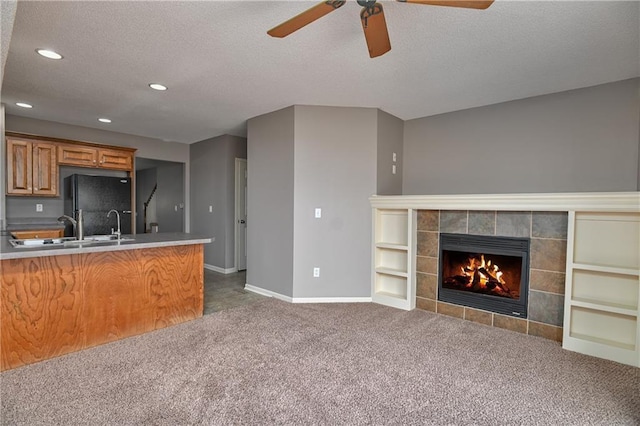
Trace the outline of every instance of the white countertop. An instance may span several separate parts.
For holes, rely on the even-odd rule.
[[[183,245],[204,244],[214,241],[215,237],[205,237],[187,233],[144,233],[146,234],[127,235],[122,237],[133,238],[135,240],[85,243],[76,243],[71,245],[40,246],[15,248],[9,243],[10,237],[0,237],[0,260],[15,259],[87,253],[115,251],[163,247]]]

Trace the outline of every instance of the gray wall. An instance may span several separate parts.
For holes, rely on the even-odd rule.
[[[247,283],[251,285],[289,297],[293,297],[294,197],[294,106],[253,118],[248,120],[247,157],[248,161],[247,244]]]
[[[193,183],[191,196],[192,202],[192,214],[191,223],[193,232],[215,238],[215,242],[205,245],[205,264],[226,270],[233,269],[235,260],[234,246],[235,242],[234,225],[235,201],[235,158],[247,158],[247,142],[245,138],[228,135],[223,135],[218,137],[198,142],[190,145],[191,169],[190,178]],[[209,212],[209,206],[212,206],[212,212]]]
[[[377,189],[376,194],[381,195],[402,195],[403,145],[404,121],[379,109],[377,112]],[[392,174],[392,166],[396,164],[396,174]],[[393,162],[393,153],[396,153],[396,163]]]
[[[161,140],[119,133],[98,129],[77,126],[11,115],[6,115],[6,130],[11,131],[60,138],[126,147],[136,148],[136,156],[152,159],[185,163],[185,175],[189,176],[189,145],[172,142],[165,142]],[[186,179],[184,188],[185,206],[185,231],[190,232],[189,214],[190,197],[189,190],[190,183]],[[6,177],[4,173],[0,176],[2,186],[6,186]],[[91,169],[81,169],[86,171]]]
[[[159,228],[159,232],[183,232],[185,219],[184,182],[185,178],[184,173],[184,164],[180,163],[168,163],[157,167],[157,180],[158,188],[155,196],[157,221]]]
[[[635,191],[640,187],[638,174],[640,97],[638,90],[640,78],[619,82],[412,120],[406,122],[404,132],[404,157],[403,194],[418,194],[502,193],[611,191]]]
[[[369,108],[348,108],[305,106],[295,106],[295,118],[294,231],[294,283],[293,296],[297,298],[314,297],[370,297],[371,237],[371,208],[367,198],[376,192],[377,110]],[[322,208],[322,218],[314,219],[314,211],[317,207]],[[320,278],[313,278],[313,267],[320,267]],[[250,158],[250,178],[254,178],[254,165]]]

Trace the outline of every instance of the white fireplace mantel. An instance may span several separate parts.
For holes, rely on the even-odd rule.
[[[369,198],[372,207],[381,208],[440,210],[479,210],[502,211],[572,211],[595,212],[640,212],[640,192],[585,192],[583,193],[537,193],[515,194],[473,194],[451,195],[419,195],[373,196]]]

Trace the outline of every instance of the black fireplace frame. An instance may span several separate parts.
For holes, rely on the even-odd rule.
[[[441,233],[439,244],[438,295],[439,301],[465,306],[520,318],[528,318],[529,269],[530,239],[526,238],[485,235],[455,234]],[[445,250],[472,253],[480,253],[521,257],[522,261],[520,296],[517,300],[497,296],[467,292],[443,287],[443,255]]]

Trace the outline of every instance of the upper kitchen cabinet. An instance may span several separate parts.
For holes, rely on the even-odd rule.
[[[133,170],[133,162],[134,150],[124,149],[115,149],[75,144],[60,144],[58,147],[58,161],[60,165],[64,165],[84,167],[95,167],[105,169],[129,171]]]
[[[134,169],[134,156],[136,149],[132,148],[113,146],[19,133],[6,132],[6,143],[7,195],[32,196],[58,196],[59,165],[101,169],[126,171],[130,176]]]
[[[6,140],[7,154],[7,195],[54,196],[58,196],[58,170],[56,144],[48,142],[15,138],[7,136]]]
[[[58,146],[58,161],[60,165],[66,165],[84,167],[96,167],[98,162],[97,160],[98,156],[96,148],[78,145],[62,144]]]
[[[98,149],[99,167],[103,168],[119,170],[133,170],[133,161],[134,151],[127,152],[129,151],[109,149]]]

